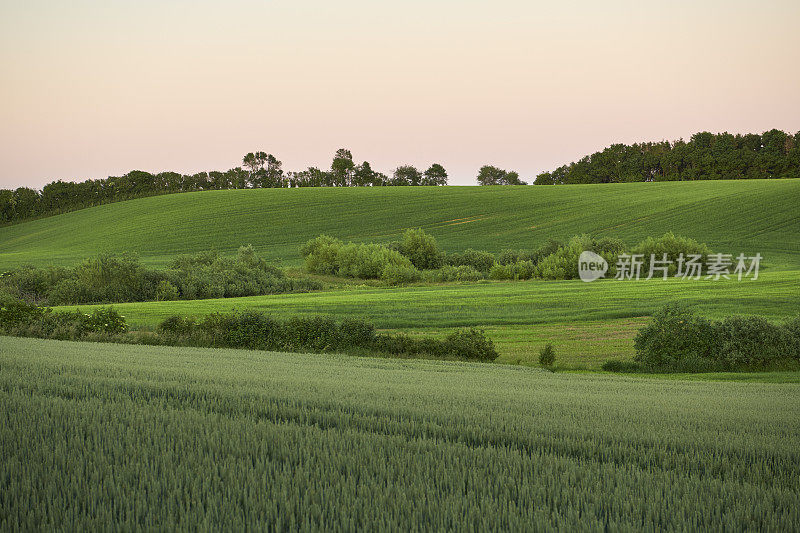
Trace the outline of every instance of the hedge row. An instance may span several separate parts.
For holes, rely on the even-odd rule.
[[[312,273],[369,279],[381,279],[391,286],[421,281],[439,282],[450,281],[474,281],[482,279],[505,280],[524,280],[535,278],[558,280],[577,278],[579,257],[583,251],[592,251],[603,257],[609,264],[607,277],[615,275],[617,258],[628,249],[621,240],[610,238],[598,238],[587,235],[574,236],[566,244],[551,240],[535,250],[505,250],[496,256],[489,252],[470,249],[448,255],[440,249],[434,238],[420,229],[405,231],[401,241],[386,244],[346,244],[335,238],[323,235],[309,241],[300,248],[307,270]],[[694,240],[668,233],[658,239],[648,238],[629,251],[644,256],[641,272],[647,276],[651,254],[661,259],[665,253],[668,260],[675,262],[681,254],[699,256],[701,265],[705,264],[709,251],[707,246]],[[674,265],[669,274],[676,274]]]
[[[60,305],[165,300],[219,298],[309,291],[323,288],[318,281],[287,278],[283,271],[269,264],[262,258],[257,257],[251,246],[241,247],[235,257],[223,256],[213,251],[177,257],[165,270],[153,269],[141,264],[136,257],[126,255],[118,256],[107,254],[88,259],[73,268],[57,267],[40,268],[27,266],[6,272],[0,276],[0,288],[12,295],[39,305]]]
[[[365,355],[372,354],[406,357],[424,357],[492,362],[498,355],[491,340],[481,330],[467,329],[453,332],[443,340],[427,336],[413,337],[403,334],[377,333],[373,325],[361,320],[349,319],[338,321],[325,316],[299,317],[279,320],[255,311],[211,314],[200,320],[173,316],[162,321],[155,332],[129,331],[124,317],[112,308],[99,308],[90,315],[79,312],[57,312],[18,299],[3,297],[0,301],[0,333],[5,335],[81,341],[92,340],[127,343],[249,349],[298,352],[339,352]]]
[[[641,329],[635,339],[636,354],[634,359],[645,371],[664,372],[740,371],[792,368],[800,367],[800,316],[779,325],[759,316],[730,316],[720,320],[710,320],[696,315],[693,311],[682,305],[673,304],[664,307],[655,313],[650,323]]]

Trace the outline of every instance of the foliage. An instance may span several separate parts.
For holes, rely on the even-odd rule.
[[[322,288],[317,281],[287,278],[283,272],[257,256],[251,246],[240,247],[236,257],[223,256],[211,250],[192,255],[179,256],[164,270],[150,269],[141,264],[136,256],[104,254],[84,261],[74,268],[39,267],[27,266],[10,271],[0,279],[0,286],[14,296],[37,304],[54,305],[195,299],[248,296],[292,292],[302,292]]]
[[[94,309],[91,314],[82,313],[80,310],[55,312],[51,309],[39,307],[20,300],[5,296],[0,304],[0,334],[16,336],[27,336],[65,340],[84,340],[93,335],[101,335],[104,339],[125,333],[128,329],[125,319],[114,308],[101,307]]]
[[[529,260],[522,260],[514,263],[506,264],[495,263],[491,268],[488,277],[494,280],[527,280],[532,278],[536,273],[536,268],[534,263]]]
[[[677,268],[678,261],[681,256],[685,262],[694,256],[703,269],[710,253],[708,246],[690,238],[677,236],[670,232],[659,238],[648,237],[637,245],[630,253],[635,254],[641,254],[643,262],[642,270],[643,274],[649,274],[651,266],[651,258],[654,257],[658,261],[663,261],[666,254],[666,260],[670,262],[667,275],[673,276],[678,273]],[[660,272],[654,272],[654,276],[660,277],[664,274]]]
[[[389,264],[383,269],[380,279],[391,285],[402,285],[419,281],[422,279],[422,273],[413,266]]]
[[[477,178],[478,183],[483,186],[490,185],[526,185],[526,182],[520,180],[517,172],[513,171],[508,171],[489,165],[485,165],[480,168]]]
[[[551,368],[554,364],[556,359],[555,350],[552,344],[548,343],[540,351],[538,360],[540,365],[547,368]]]
[[[497,256],[497,262],[501,265],[507,265],[517,263],[521,261],[530,261],[537,266],[539,262],[546,257],[558,251],[564,244],[554,239],[548,239],[544,244],[533,250],[519,250],[505,249]]]
[[[393,178],[389,179],[383,174],[372,170],[368,161],[357,166],[349,149],[338,149],[334,155],[330,171],[324,171],[314,167],[298,172],[284,172],[281,161],[271,154],[261,151],[247,153],[243,158],[242,165],[223,172],[215,171],[184,174],[173,172],[153,173],[135,170],[121,176],[75,182],[59,180],[49,183],[40,191],[22,186],[14,190],[0,189],[0,223],[16,222],[36,217],[47,216],[108,203],[170,193],[233,189],[272,188],[414,185],[447,185],[447,171],[436,162],[422,174],[412,166],[402,166],[397,169]]]
[[[567,244],[561,247],[554,253],[541,260],[537,267],[538,276],[545,279],[573,279],[578,278],[578,266],[580,254],[584,251],[592,251],[603,257],[608,263],[609,268],[606,277],[613,276],[616,271],[617,256],[625,250],[625,244],[620,240],[606,237],[597,238],[585,234],[571,238]]]
[[[405,231],[399,245],[399,252],[403,255],[409,258],[414,267],[421,270],[436,269],[441,267],[444,261],[445,254],[439,247],[434,237],[430,235],[421,229],[409,229]]]
[[[673,304],[664,307],[654,314],[651,322],[640,330],[635,339],[636,360],[652,371],[675,371],[688,372],[721,370],[725,371],[766,369],[793,366],[800,362],[800,353],[797,349],[798,338],[795,323],[775,324],[759,316],[729,316],[720,321],[712,321],[698,316],[686,306]]]
[[[537,176],[535,184],[557,184],[699,180],[783,178],[800,178],[800,132],[793,134],[774,129],[760,134],[738,134],[701,132],[694,134],[688,142],[682,140],[638,143],[630,145],[616,144],[569,164]]]
[[[413,267],[411,261],[395,250],[389,249],[386,245],[374,244],[352,243],[344,244],[340,241],[326,236],[322,236],[311,240],[302,247],[301,251],[305,256],[306,269],[311,273],[335,275],[346,277],[369,279],[380,279],[385,269],[389,266],[407,269]]]
[[[455,266],[469,266],[480,272],[487,274],[495,263],[495,259],[494,255],[488,252],[475,250],[470,248],[458,253],[448,254],[445,261],[448,265]]]

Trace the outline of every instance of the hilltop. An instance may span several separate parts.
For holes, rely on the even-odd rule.
[[[453,251],[474,248],[496,252],[509,247],[532,247],[550,238],[563,239],[581,233],[618,237],[630,244],[671,231],[705,242],[718,252],[762,253],[769,268],[800,269],[800,180],[736,180],[716,181],[608,184],[549,187],[407,187],[266,189],[209,191],[149,197],[104,205],[0,228],[0,267],[7,268],[22,264],[72,264],[101,252],[136,252],[145,263],[160,265],[178,254],[215,248],[226,253],[244,244],[252,244],[258,252],[281,264],[299,264],[298,246],[308,239],[325,232],[345,240],[385,242],[395,239],[407,228],[421,227],[438,238],[444,250]]]

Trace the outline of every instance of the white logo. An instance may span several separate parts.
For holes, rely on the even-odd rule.
[[[603,257],[591,251],[583,251],[580,256],[578,268],[580,279],[585,282],[590,282],[595,280],[604,276],[608,269],[608,263]]]

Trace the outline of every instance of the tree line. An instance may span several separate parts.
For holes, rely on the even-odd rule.
[[[6,223],[65,212],[112,202],[169,193],[230,189],[316,187],[397,186],[447,186],[448,175],[444,167],[436,162],[423,172],[412,165],[400,165],[390,176],[374,170],[367,160],[357,165],[348,149],[338,149],[335,154],[329,170],[312,167],[302,171],[283,171],[281,160],[262,151],[248,153],[243,158],[242,165],[228,170],[183,174],[175,172],[152,173],[138,170],[119,176],[74,182],[60,180],[49,183],[40,190],[27,187],[0,190],[0,223]]]
[[[631,145],[615,144],[570,164],[538,175],[534,184],[565,184],[737,179],[800,178],[800,131],[793,135],[774,129],[761,134],[740,134],[700,132],[692,135],[688,142],[683,140],[640,143]]]
[[[27,187],[0,190],[0,224],[56,214],[107,203],[161,194],[209,190],[262,188],[392,186],[447,186],[448,174],[444,167],[436,162],[423,172],[410,164],[397,167],[390,176],[375,170],[367,160],[357,165],[348,149],[338,149],[328,170],[313,167],[300,171],[283,171],[281,160],[262,151],[245,154],[241,165],[228,170],[183,174],[175,172],[152,173],[136,170],[121,176],[73,182],[60,180],[49,183],[40,190]],[[793,135],[774,129],[761,134],[696,133],[688,140],[637,143],[630,145],[616,144],[569,164],[538,175],[533,184],[563,184],[732,179],[800,178],[800,131]],[[526,185],[517,172],[484,164],[476,177],[479,185]]]

